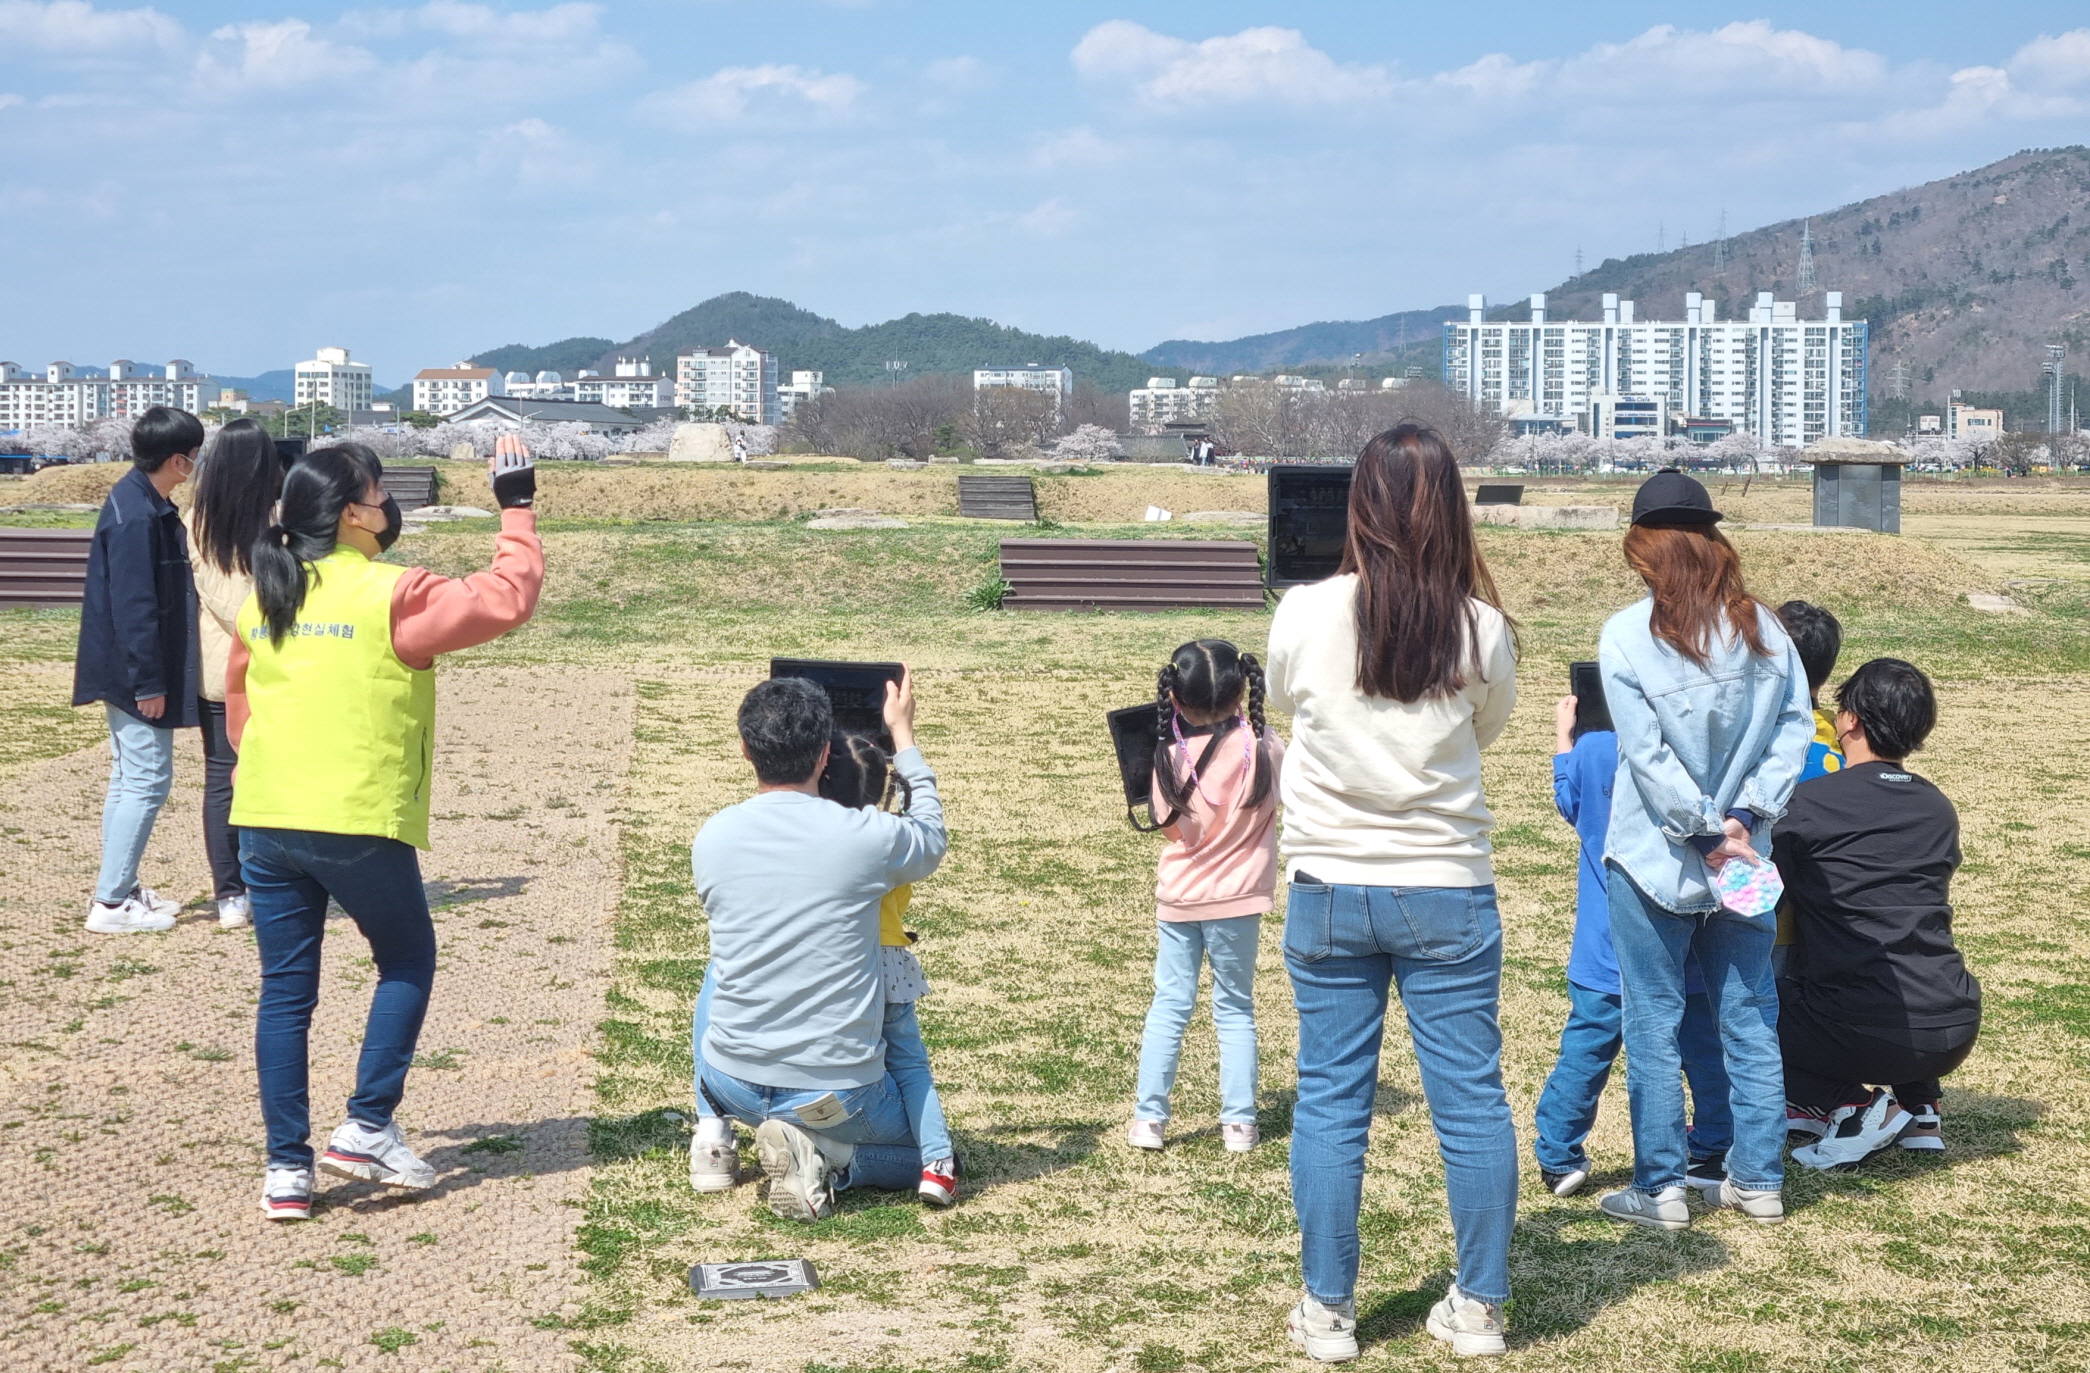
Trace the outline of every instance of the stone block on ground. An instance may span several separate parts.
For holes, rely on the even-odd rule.
[[[1566,530],[1606,530],[1619,528],[1619,509],[1614,506],[1523,506],[1489,505],[1472,507],[1477,522],[1531,529]]]
[[[668,452],[668,460],[676,462],[731,462],[735,458],[727,425],[717,423],[687,422],[676,425]]]

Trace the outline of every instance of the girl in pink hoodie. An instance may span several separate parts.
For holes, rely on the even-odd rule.
[[[1276,834],[1277,780],[1284,744],[1264,723],[1265,679],[1259,661],[1224,640],[1203,639],[1180,646],[1158,676],[1159,722],[1151,805],[1170,841],[1160,856],[1157,876],[1158,934],[1154,1001],[1145,1022],[1135,1112],[1127,1136],[1132,1147],[1160,1150],[1184,1032],[1193,1011],[1201,965],[1209,960],[1213,973],[1212,1011],[1219,1048],[1222,1140],[1227,1151],[1247,1152],[1259,1141],[1256,1113],[1257,1048],[1252,993],[1262,915],[1273,909],[1277,870]]]

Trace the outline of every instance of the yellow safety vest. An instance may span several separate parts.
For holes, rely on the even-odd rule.
[[[247,598],[235,623],[250,656],[245,685],[251,713],[240,744],[231,822],[236,826],[381,836],[427,849],[434,707],[434,672],[411,668],[397,657],[391,641],[391,601],[402,567],[372,562],[353,548],[339,548],[308,568],[307,596],[290,633],[273,645],[255,595]]]

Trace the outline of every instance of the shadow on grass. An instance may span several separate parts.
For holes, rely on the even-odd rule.
[[[1789,1216],[1833,1198],[1843,1200],[1862,1199],[1905,1180],[1964,1164],[2016,1154],[2024,1148],[2018,1131],[2036,1125],[2048,1111],[2040,1100],[1958,1091],[1948,1085],[1942,1107],[1947,1148],[1942,1152],[1914,1151],[1891,1147],[1857,1165],[1826,1172],[1815,1170],[1788,1159],[1786,1181],[1786,1205]]]
[[[1028,1182],[1076,1166],[1095,1152],[1102,1130],[1094,1121],[1061,1120],[1028,1125],[992,1127],[979,1130],[953,1130],[953,1138],[964,1169],[964,1195],[975,1196],[999,1186]],[[1040,1135],[1054,1137],[1051,1144],[1034,1143],[1027,1138],[1006,1142],[1011,1136],[1032,1137]]]
[[[423,1191],[408,1191],[367,1181],[333,1176],[321,1168],[315,1179],[315,1201],[320,1208],[345,1208],[360,1214],[375,1214],[466,1191],[488,1181],[552,1174],[592,1165],[590,1142],[600,1123],[587,1117],[574,1116],[530,1121],[475,1122],[444,1128],[441,1133],[456,1142],[415,1150],[438,1173],[436,1185]]]
[[[530,879],[519,875],[502,878],[475,878],[452,881],[446,880],[424,882],[426,897],[432,912],[459,905],[514,896],[522,893]]]

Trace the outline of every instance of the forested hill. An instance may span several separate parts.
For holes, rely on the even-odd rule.
[[[1260,372],[1287,366],[1347,362],[1360,353],[1365,364],[1382,368],[1388,364],[1422,362],[1434,369],[1441,346],[1441,322],[1450,319],[1464,319],[1464,306],[1400,312],[1362,321],[1327,321],[1225,341],[1167,340],[1140,355],[1151,364],[1191,372],[1221,375],[1242,372]]]
[[[623,343],[595,338],[575,338],[536,348],[512,345],[476,355],[475,362],[505,370],[558,370],[569,376],[584,366],[608,372],[617,356],[650,356],[656,367],[672,371],[674,355],[687,348],[722,345],[730,338],[776,353],[781,374],[800,369],[822,371],[828,385],[870,385],[901,377],[940,373],[969,373],[974,367],[1033,363],[1071,367],[1078,383],[1114,391],[1142,385],[1152,367],[1138,357],[1065,336],[1041,336],[980,319],[947,313],[914,315],[853,329],[779,299],[731,292],[712,298]],[[906,363],[904,370],[887,367],[893,360]]]

